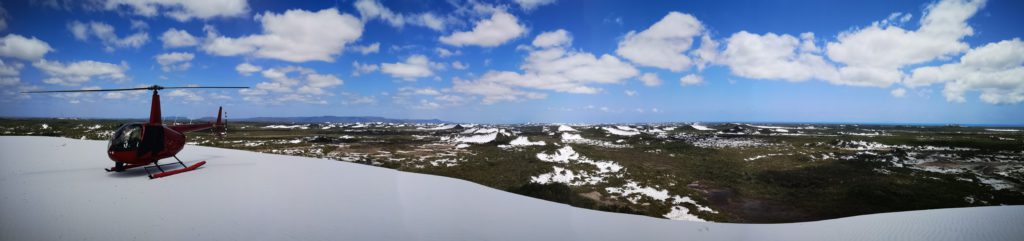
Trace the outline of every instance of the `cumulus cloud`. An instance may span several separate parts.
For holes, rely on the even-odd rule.
[[[369,45],[363,46],[356,46],[355,49],[358,52],[364,55],[370,54],[373,53],[378,53],[380,49],[380,45],[379,41]]]
[[[187,102],[200,102],[206,99],[191,91],[186,90],[182,89],[176,89],[162,95],[172,98],[178,98],[182,99]]]
[[[28,38],[15,34],[8,34],[0,39],[0,57],[7,57],[20,59],[30,61],[41,59],[46,53],[53,51],[49,44],[34,37]]]
[[[704,83],[703,78],[700,76],[694,74],[690,74],[680,78],[680,85],[683,86],[696,85]]]
[[[662,83],[662,81],[658,75],[654,73],[644,73],[640,78],[644,85],[649,87],[653,87],[658,86]]]
[[[677,72],[689,69],[693,61],[685,53],[693,43],[693,38],[701,34],[704,28],[701,22],[691,15],[677,12],[671,12],[657,22],[642,32],[631,31],[618,43],[617,54],[639,65],[666,69]]]
[[[401,89],[400,87],[397,95],[403,96],[416,95],[421,95],[432,96],[441,95],[441,92],[433,88],[429,87],[425,88],[402,87]]]
[[[238,65],[237,65],[235,69],[238,73],[244,76],[249,76],[254,73],[259,72],[263,70],[262,67],[261,67],[247,63],[242,63]]]
[[[916,30],[906,30],[894,24],[909,20],[909,15],[894,14],[885,20],[874,23],[868,27],[841,33],[836,42],[827,43],[827,55],[832,60],[845,66],[839,68],[839,77],[832,82],[841,84],[884,87],[899,82],[903,75],[901,68],[908,65],[923,63],[938,59],[944,59],[968,50],[969,45],[961,40],[965,37],[973,35],[973,29],[965,22],[977,13],[984,4],[983,0],[947,0],[927,5],[924,15],[920,20],[920,27]]]
[[[211,27],[207,28],[207,39],[203,46],[203,50],[210,54],[222,56],[231,56],[247,54],[260,58],[267,58],[293,62],[322,61],[333,62],[335,55],[341,53],[346,44],[353,42],[361,36],[363,31],[363,25],[360,20],[349,14],[340,14],[334,7],[314,12],[302,10],[289,10],[281,14],[266,12],[255,17],[262,25],[262,34],[251,35],[235,38],[221,36]]]
[[[404,62],[390,63],[382,63],[380,66],[380,71],[388,74],[396,78],[400,78],[404,80],[414,80],[418,78],[428,77],[434,75],[433,69],[439,69],[440,67],[438,63],[431,62],[425,55],[411,55]]]
[[[365,74],[374,72],[378,70],[379,70],[379,66],[375,64],[364,64],[357,61],[353,61],[352,77],[353,76],[358,76],[362,74]]]
[[[892,90],[891,90],[890,94],[895,97],[900,98],[905,96],[906,94],[906,89],[902,88],[897,88]]]
[[[206,20],[217,17],[233,17],[244,16],[249,10],[246,0],[106,0],[102,6],[107,10],[116,10],[127,9],[132,14],[148,17],[152,17],[162,15],[175,19],[182,22],[195,18]]]
[[[260,74],[269,81],[257,83],[255,88],[239,90],[239,93],[243,96],[243,100],[258,103],[280,104],[286,102],[299,102],[323,104],[328,102],[320,97],[329,94],[325,89],[341,85],[345,82],[334,75],[318,73],[314,70],[306,68],[291,66],[265,69]]]
[[[555,3],[556,0],[515,0],[515,1],[522,9],[527,11],[531,11],[541,6]]]
[[[407,24],[425,27],[438,31],[443,31],[446,27],[446,20],[432,13],[407,14],[403,14],[395,12],[385,6],[377,0],[359,0],[354,3],[354,6],[361,16],[361,18],[364,22],[377,19],[381,20],[396,28],[402,28]]]
[[[826,80],[834,80],[836,75],[834,66],[825,61],[823,57],[817,54],[818,50],[813,43],[813,34],[809,33],[802,34],[800,39],[791,35],[784,34],[780,35],[769,33],[762,35],[741,31],[728,38],[724,52],[717,57],[719,62],[729,67],[732,73],[738,76],[756,79],[778,79],[790,81],[803,81],[815,78]]]
[[[435,48],[435,52],[436,52],[438,56],[444,58],[461,54],[461,51],[457,50],[456,51],[452,51],[447,49],[438,47],[439,48]]]
[[[194,46],[198,45],[199,41],[195,37],[184,30],[179,30],[174,28],[170,28],[161,35],[161,39],[164,48],[170,48],[185,47]]]
[[[453,61],[451,65],[452,65],[452,68],[459,70],[464,70],[468,68],[469,67],[468,64],[465,64],[459,61]]]
[[[965,22],[977,13],[978,9],[984,5],[983,0],[943,0],[927,6],[920,20],[920,27],[914,31],[900,27],[912,19],[912,14],[895,13],[866,27],[854,29],[840,33],[835,41],[827,42],[824,48],[819,47],[813,33],[808,32],[796,36],[775,33],[757,34],[744,31],[732,34],[726,41],[723,52],[714,51],[719,43],[706,35],[702,37],[701,48],[692,53],[700,69],[705,64],[713,63],[728,66],[734,75],[755,79],[775,79],[791,81],[820,80],[839,85],[879,87],[884,88],[908,79],[903,67],[947,60],[970,49],[962,38],[973,35],[973,29]],[[918,78],[906,83],[910,86],[928,84],[921,81],[939,81],[934,78]],[[921,69],[921,76],[925,75],[930,69]]]
[[[23,67],[24,65],[20,63],[10,63],[4,62],[1,58],[0,61],[0,76],[5,77],[15,76],[19,76],[20,75],[20,71]]]
[[[443,43],[455,46],[460,46],[474,45],[484,47],[494,47],[505,43],[522,35],[526,32],[526,27],[520,24],[515,16],[503,11],[497,11],[488,19],[484,19],[476,22],[474,28],[470,31],[465,31],[455,32],[450,35],[440,37],[439,40]]]
[[[0,86],[6,87],[15,86],[20,83],[20,70],[25,66],[20,63],[8,63],[0,59]]]
[[[533,46],[542,48],[557,47],[561,47],[569,45],[572,41],[572,38],[567,31],[563,29],[560,29],[555,31],[542,33],[535,38],[532,43]]]
[[[166,53],[155,56],[155,58],[160,65],[161,65],[161,69],[165,72],[187,70],[192,66],[190,61],[194,58],[194,54],[186,52],[173,52],[171,53]]]
[[[370,96],[365,96],[354,93],[344,92],[340,94],[345,97],[341,104],[348,105],[372,105],[377,103],[376,97]]]
[[[79,21],[74,21],[68,24],[68,28],[76,39],[83,41],[87,41],[92,38],[96,38],[102,42],[106,48],[105,51],[112,51],[116,48],[138,48],[149,41],[149,35],[144,31],[140,31],[124,37],[118,37],[115,28],[108,24],[100,22],[92,21],[88,23],[84,23]]]
[[[474,80],[463,80],[453,81],[453,90],[463,93],[484,96],[484,103],[493,103],[499,101],[514,101],[523,97],[535,99],[546,97],[543,93],[523,91],[518,88],[524,88],[553,91],[566,93],[589,94],[599,93],[601,89],[592,85],[603,84],[615,84],[638,75],[638,71],[631,65],[607,54],[598,57],[590,53],[569,50],[571,42],[563,44],[539,44],[548,48],[530,49],[524,62],[520,67],[524,72],[502,71],[491,71]],[[561,34],[564,30],[549,31],[538,35],[548,37]]]
[[[992,43],[970,50],[960,58],[959,62],[946,64],[939,66],[928,66],[915,69],[905,82],[908,86],[915,87],[924,86],[936,83],[946,83],[943,93],[947,100],[955,102],[966,102],[965,92],[976,91],[980,92],[979,98],[984,102],[994,104],[1014,104],[1024,102],[1024,43],[1018,38],[1013,39]]]
[[[481,97],[484,104],[491,104],[503,101],[519,101],[525,99],[542,99],[548,95],[539,92],[523,91],[502,83],[485,79],[477,80],[464,80],[457,77],[452,80],[453,83],[452,90],[456,92],[473,95],[477,95]]]
[[[44,59],[33,63],[33,66],[50,77],[43,80],[44,83],[71,86],[77,86],[96,78],[119,80],[127,79],[124,73],[129,69],[128,64],[123,61],[120,65],[89,60],[81,61],[65,64],[58,61],[48,61]]]

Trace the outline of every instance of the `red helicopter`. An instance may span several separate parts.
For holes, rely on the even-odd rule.
[[[51,93],[74,92],[125,91],[153,90],[149,121],[145,123],[134,123],[121,125],[114,133],[108,144],[107,153],[109,158],[115,162],[115,166],[104,170],[108,172],[122,172],[131,168],[144,167],[150,179],[159,178],[194,170],[207,162],[201,161],[187,167],[176,155],[185,145],[185,135],[182,133],[211,129],[219,136],[223,136],[225,129],[222,120],[222,106],[218,111],[216,122],[212,123],[176,125],[164,125],[162,121],[160,101],[158,91],[165,89],[241,89],[249,87],[165,87],[157,85],[147,87],[118,89],[78,90],[40,91],[22,92],[25,93]],[[163,166],[176,164],[158,164],[160,160],[173,156],[183,168],[171,170],[164,170]],[[160,172],[152,173],[149,168],[156,167]]]

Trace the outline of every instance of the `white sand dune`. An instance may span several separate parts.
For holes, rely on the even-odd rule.
[[[106,142],[44,137],[0,137],[0,240],[461,240],[1021,240],[1024,232],[1024,206],[946,209],[869,215],[815,222],[772,225],[729,224],[678,221],[587,210],[517,195],[456,179],[409,173],[344,162],[194,146],[187,146],[179,156],[188,163],[206,159],[209,163],[197,171],[149,181],[142,170],[123,173],[106,173],[101,169],[112,164],[105,155]]]

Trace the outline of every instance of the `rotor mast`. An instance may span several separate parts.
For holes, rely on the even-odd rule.
[[[154,85],[152,90],[153,90],[150,114],[149,121],[150,124],[162,124],[162,118],[160,100],[158,92],[159,86]]]

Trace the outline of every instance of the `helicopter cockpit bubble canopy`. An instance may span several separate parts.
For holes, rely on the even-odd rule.
[[[142,133],[142,124],[127,124],[123,125],[114,132],[113,137],[110,141],[108,147],[108,151],[129,151],[138,149],[141,143]]]

